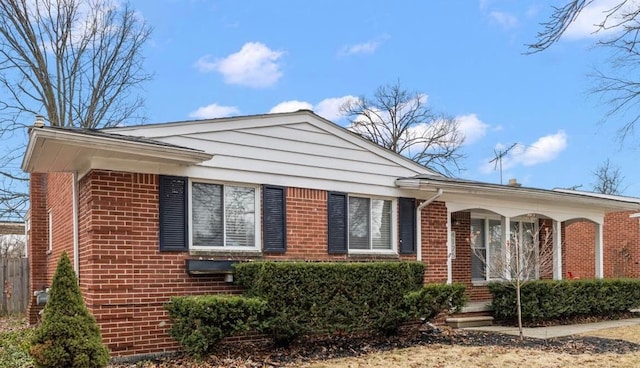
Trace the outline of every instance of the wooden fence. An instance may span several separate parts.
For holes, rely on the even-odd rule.
[[[0,315],[15,314],[25,313],[29,302],[29,269],[28,258],[22,258],[0,257],[1,270],[0,275],[0,283],[3,289],[0,298]]]

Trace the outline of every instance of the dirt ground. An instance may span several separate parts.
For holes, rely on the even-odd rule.
[[[350,368],[371,367],[375,368],[392,367],[529,367],[637,367],[640,361],[640,325],[599,331],[602,336],[583,335],[543,340],[528,338],[521,342],[517,337],[499,334],[456,330],[452,333],[420,333],[390,338],[369,338],[335,337],[331,339],[295,345],[286,349],[278,349],[268,345],[237,345],[223,347],[209,358],[199,362],[183,357],[175,357],[135,366],[146,368],[190,367],[194,368],[215,367],[277,367]],[[134,365],[121,365],[116,367],[134,367]]]
[[[181,367],[200,368],[223,367],[250,368],[261,367],[354,368],[369,367],[373,368],[392,367],[450,367],[454,368],[485,367],[635,367],[640,366],[640,326],[632,326],[597,331],[586,334],[545,340],[528,338],[521,342],[517,337],[492,333],[457,330],[445,330],[440,333],[415,332],[389,338],[380,337],[374,338],[369,337],[337,336],[327,339],[295,344],[288,348],[276,348],[267,343],[259,344],[231,344],[222,346],[208,358],[199,361],[181,355],[177,355],[157,360],[125,364],[110,365],[110,368],[164,368]],[[25,328],[24,319],[0,318],[0,333]]]

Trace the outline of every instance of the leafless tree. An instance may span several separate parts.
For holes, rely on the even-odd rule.
[[[115,126],[136,119],[144,101],[137,93],[137,88],[152,77],[143,70],[143,46],[150,36],[150,27],[128,4],[113,0],[1,0],[0,5],[0,138],[7,143],[13,134],[23,134],[25,124],[31,124],[36,114],[42,114],[51,126],[93,128]],[[16,187],[26,187],[27,178],[15,168],[19,166],[15,160],[19,155],[12,154],[3,158],[0,164],[0,176],[5,178],[0,196],[1,217],[24,213],[26,194]],[[22,140],[16,143],[13,149],[21,153]]]
[[[2,234],[0,237],[0,258],[21,258],[26,256],[26,244],[24,235],[10,234]]]
[[[592,185],[592,190],[597,193],[615,195],[619,195],[623,192],[625,188],[620,188],[623,184],[624,178],[618,166],[613,166],[608,158],[599,166],[596,169],[593,173],[596,181]]]
[[[346,102],[341,108],[342,114],[351,120],[350,130],[379,145],[407,157],[420,164],[435,170],[448,174],[452,174],[461,170],[461,161],[464,157],[461,151],[461,146],[464,140],[464,136],[460,130],[459,121],[434,113],[428,105],[424,94],[408,91],[397,82],[378,87],[372,98],[362,97]]]
[[[521,291],[523,284],[553,275],[553,245],[551,228],[547,226],[536,226],[535,222],[522,222],[520,228],[509,231],[508,240],[500,242],[500,246],[493,246],[489,248],[494,252],[487,255],[485,247],[473,246],[479,241],[478,234],[471,234],[471,243],[473,254],[484,264],[486,273],[490,279],[512,284],[516,293],[516,304],[518,319],[519,337],[523,339]],[[492,234],[493,238],[500,239],[502,234]],[[501,232],[501,227],[493,230]]]
[[[615,115],[622,121],[622,126],[618,128],[619,137],[623,140],[634,132],[634,128],[640,117],[640,78],[638,72],[640,61],[639,39],[640,33],[640,3],[634,0],[620,0],[603,12],[600,23],[594,24],[596,28],[595,33],[601,36],[595,44],[610,50],[609,58],[606,64],[607,69],[597,69],[590,75],[595,82],[592,92],[601,96],[604,104],[608,109],[605,117],[609,118]],[[569,27],[587,7],[594,5],[594,0],[568,0],[564,6],[553,7],[553,12],[548,21],[542,24],[544,29],[538,33],[536,42],[528,45],[531,53],[539,52],[548,48],[559,40]]]

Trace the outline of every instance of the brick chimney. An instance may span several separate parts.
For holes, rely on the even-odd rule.
[[[517,182],[517,179],[515,178],[510,178],[508,184],[506,185],[513,187],[521,187],[521,184]]]

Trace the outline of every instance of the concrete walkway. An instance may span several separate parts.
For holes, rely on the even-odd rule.
[[[523,328],[523,333],[525,337],[545,339],[580,334],[604,329],[628,326],[636,325],[640,325],[640,318],[630,318],[632,319],[616,320],[582,324],[553,326],[545,327]],[[519,332],[517,327],[493,326],[484,326],[482,327],[475,327],[463,328],[466,330],[493,332],[519,336]]]

